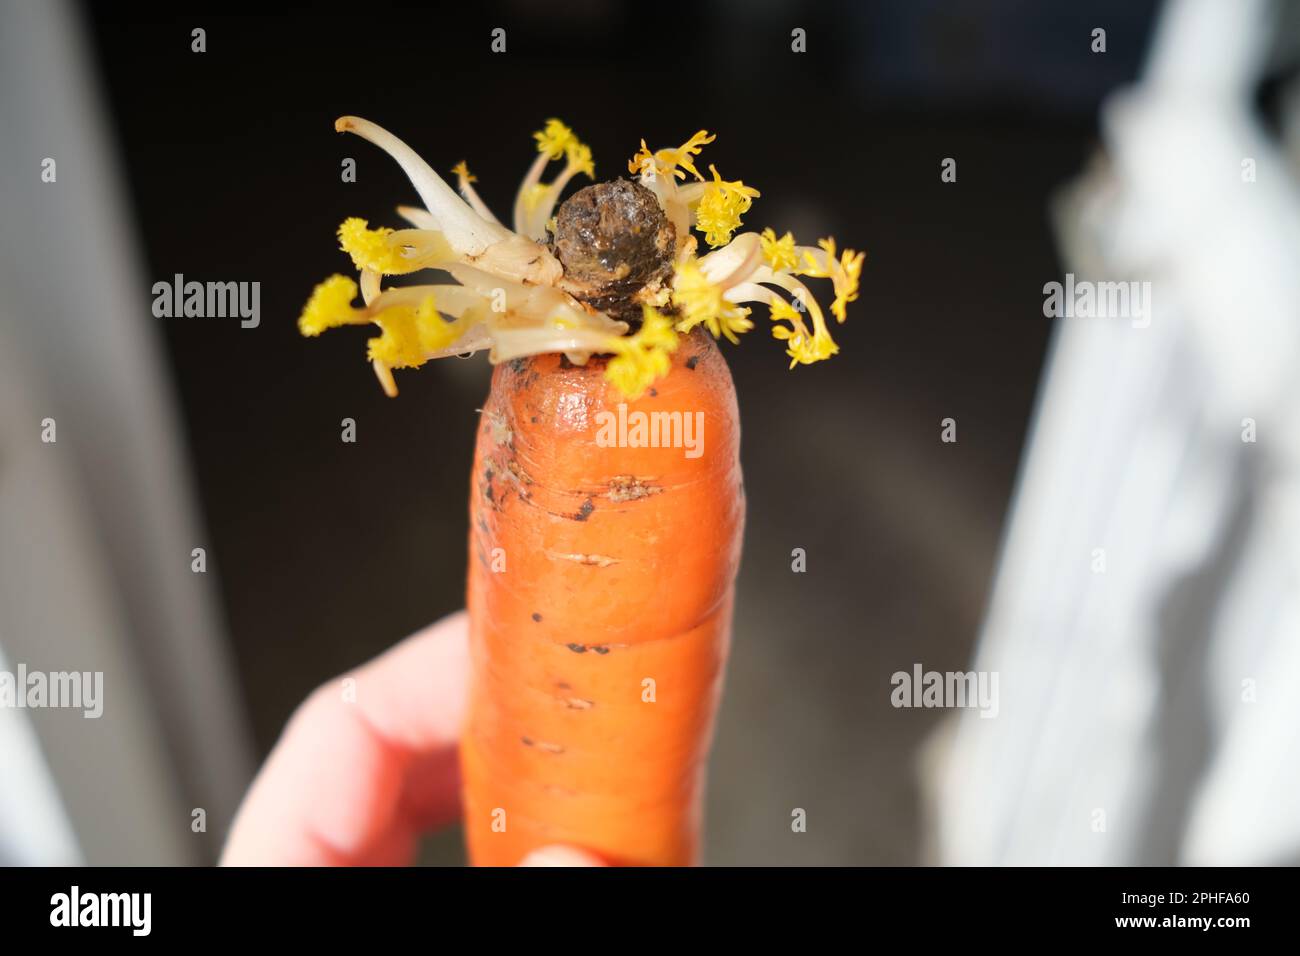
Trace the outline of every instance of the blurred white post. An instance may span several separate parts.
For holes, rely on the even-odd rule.
[[[65,811],[81,858],[92,864],[177,863],[211,859],[251,772],[245,725],[211,588],[211,576],[191,573],[191,549],[210,545],[196,520],[180,435],[131,216],[123,201],[106,110],[74,9],[65,4],[0,0],[0,361],[0,644],[10,665],[39,670],[104,671],[104,716],[96,721],[53,709],[2,713],[9,729],[0,732],[0,787],[29,797],[0,804],[0,842],[23,863],[68,863],[67,839],[51,815]],[[31,729],[42,744],[44,761],[26,759]],[[206,811],[207,832],[191,831],[191,810]],[[57,443],[43,443],[41,421],[55,419]],[[55,181],[42,180],[46,158],[55,160]],[[61,805],[43,803],[53,784]]]
[[[945,743],[933,786],[940,862],[959,864],[1039,864],[1270,863],[1300,856],[1300,323],[1300,203],[1286,157],[1255,117],[1252,98],[1277,10],[1264,1],[1181,0],[1165,6],[1143,81],[1104,105],[1104,154],[1055,209],[1067,267],[1077,280],[1151,282],[1150,324],[1118,317],[1060,318],[975,668],[1000,672],[1000,714],[995,720],[963,712]]]

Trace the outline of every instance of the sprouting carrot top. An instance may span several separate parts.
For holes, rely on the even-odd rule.
[[[478,196],[465,162],[455,165],[459,197],[409,146],[376,124],[346,116],[335,122],[336,131],[355,133],[382,148],[400,164],[424,202],[424,208],[397,207],[412,229],[370,229],[363,219],[349,218],[338,229],[340,245],[359,269],[359,283],[337,274],[317,286],[299,318],[299,330],[308,337],[341,325],[377,323],[382,333],[368,342],[368,358],[388,395],[397,393],[391,369],[419,366],[431,359],[489,349],[493,363],[545,352],[561,352],[578,365],[594,354],[611,354],[605,375],[628,400],[637,397],[668,370],[680,334],[699,326],[734,343],[753,326],[747,301],[768,305],[774,337],[785,342],[791,368],[829,358],[838,351],[821,308],[798,276],[830,279],[835,294],[829,311],[843,323],[846,305],[856,299],[864,253],[838,252],[833,239],[821,239],[816,247],[797,245],[789,231],[779,238],[772,229],[735,234],[758,191],[740,181],[725,181],[711,164],[707,179],[696,169],[695,158],[714,137],[702,129],[678,148],[652,151],[644,144],[628,164],[636,184],[601,184],[588,190],[610,187],[648,227],[636,230],[636,241],[663,254],[662,268],[636,272],[625,262],[596,279],[574,265],[581,253],[557,235],[557,221],[573,203],[573,218],[585,215],[576,193],[553,217],[561,191],[577,173],[594,177],[592,155],[567,126],[552,118],[535,137],[539,153],[516,194],[512,231],[500,223]],[[447,272],[457,283],[382,288],[383,277],[426,269]],[[583,236],[604,227],[603,197],[588,199]],[[565,167],[549,184],[541,179],[550,161],[563,159]],[[699,256],[692,226],[713,250]],[[599,262],[618,261],[605,244]],[[640,314],[628,322],[630,306]],[[364,304],[353,305],[359,290]]]

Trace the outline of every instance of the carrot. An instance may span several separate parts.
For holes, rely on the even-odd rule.
[[[512,230],[500,224],[478,197],[466,164],[456,165],[460,198],[402,141],[365,120],[345,116],[335,127],[373,141],[400,162],[427,207],[398,209],[415,228],[394,231],[349,218],[339,229],[340,244],[360,271],[360,283],[335,275],[316,288],[298,323],[305,336],[341,325],[374,323],[382,333],[368,342],[368,357],[387,393],[397,394],[392,370],[487,348],[496,367],[481,418],[471,482],[468,600],[471,623],[472,680],[461,750],[466,835],[471,863],[513,866],[533,848],[572,843],[617,864],[684,865],[698,861],[706,759],[727,658],[744,514],[736,397],[717,339],[736,340],[754,326],[746,302],[765,304],[793,367],[836,354],[824,314],[800,277],[829,278],[836,294],[829,311],[841,323],[856,292],[863,255],[836,251],[833,239],[808,248],[772,231],[735,233],[758,191],[709,167],[711,181],[697,171],[694,157],[714,138],[702,130],[677,149],[640,150],[627,165],[636,178],[589,185],[559,205],[560,192],[577,174],[594,175],[591,152],[558,120],[536,133],[539,154],[520,187]],[[426,269],[448,272],[455,283],[383,288],[383,277]],[[551,183],[541,181],[548,162],[563,159],[565,167]],[[714,250],[700,256],[694,227]]]
[[[625,413],[634,422],[668,422],[691,414],[704,422],[704,453],[691,459],[676,447],[601,447],[598,415],[608,424],[622,398],[594,361],[577,368],[550,354],[497,366],[478,437],[471,500],[469,599],[474,680],[462,749],[466,833],[473,862],[511,866],[530,850],[551,843],[573,843],[625,863],[686,864],[697,860],[703,769],[726,659],[744,513],[739,457],[739,427],[734,390],[723,357],[708,336],[693,334],[676,353],[671,371]]]

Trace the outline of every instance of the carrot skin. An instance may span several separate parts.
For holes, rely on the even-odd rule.
[[[495,369],[490,397],[482,413],[471,483],[469,603],[472,670],[469,706],[461,746],[465,830],[470,860],[475,865],[514,865],[532,849],[553,843],[572,844],[620,865],[686,865],[698,862],[705,768],[730,640],[734,577],[739,563],[744,514],[735,392],[724,359],[711,338],[701,332],[683,337],[669,373],[626,408],[630,421],[636,412],[689,414],[704,426],[698,456],[683,447],[603,447],[611,432],[601,411],[617,415],[622,396],[604,380],[602,359],[576,367],[554,354],[502,363]]]

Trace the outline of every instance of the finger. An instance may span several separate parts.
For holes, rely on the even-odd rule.
[[[525,856],[519,865],[525,867],[601,867],[605,865],[598,857],[574,847],[559,845],[553,845],[536,849]]]
[[[456,742],[465,702],[468,661],[466,616],[462,611],[432,625],[352,673],[322,686],[298,708],[256,779],[238,813],[222,859],[224,865],[330,865],[396,862],[409,856],[419,829],[453,819],[458,813]]]

